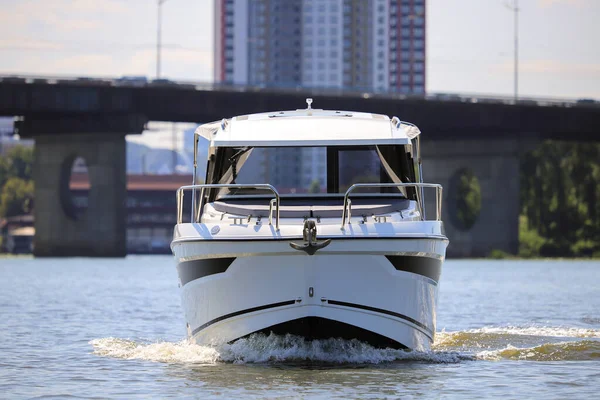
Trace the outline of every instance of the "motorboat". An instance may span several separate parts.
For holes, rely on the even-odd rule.
[[[435,338],[438,287],[448,242],[441,219],[442,186],[424,182],[420,153],[420,131],[417,126],[394,117],[370,113],[315,109],[307,98],[307,108],[238,116],[199,126],[194,135],[193,183],[177,190],[177,221],[171,246],[176,261],[188,336],[195,343],[206,345],[229,343],[256,333],[299,335],[309,340],[335,338],[362,340],[374,346],[427,351]],[[208,149],[204,184],[198,181],[199,141]]]

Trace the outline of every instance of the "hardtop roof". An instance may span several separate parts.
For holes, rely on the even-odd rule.
[[[358,112],[314,109],[309,108],[303,110],[270,112],[238,116],[228,119],[202,125],[196,130],[196,134],[205,138],[211,142],[210,147],[270,147],[335,146],[389,145],[411,144],[410,140],[421,133],[415,125],[401,121],[396,117],[391,119],[386,115]]]

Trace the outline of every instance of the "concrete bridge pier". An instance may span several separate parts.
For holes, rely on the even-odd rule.
[[[115,134],[68,134],[66,135],[47,135],[35,137],[35,147],[33,171],[35,186],[35,207],[34,211],[36,228],[34,256],[58,256],[124,257],[126,253],[126,152],[124,135]],[[82,215],[77,217],[71,198],[69,186],[72,164],[78,156],[84,158],[88,169],[90,186],[87,211]]]
[[[35,188],[34,212],[35,222],[34,255],[44,257],[63,257],[74,256],[97,257],[122,257],[126,255],[126,151],[125,134],[141,134],[148,119],[142,114],[91,114],[86,116],[66,114],[56,119],[44,115],[23,117],[15,123],[15,130],[22,137],[35,138],[33,173]],[[70,194],[70,177],[73,164],[77,157],[82,157],[87,165],[90,185],[87,208],[83,214],[77,213]],[[86,106],[73,100],[73,105]]]
[[[422,140],[422,150],[425,182],[440,183],[444,188],[442,216],[446,232],[450,242],[447,252],[448,257],[487,257],[492,250],[497,249],[513,254],[518,252],[518,234],[520,205],[519,180],[519,156],[522,152],[521,143],[515,138],[504,139],[500,136],[499,140],[490,138],[466,140]],[[462,226],[459,219],[456,199],[461,173],[469,170],[476,177],[480,187],[481,197],[481,209],[475,221],[470,227]],[[434,218],[434,192],[426,193],[428,218]]]

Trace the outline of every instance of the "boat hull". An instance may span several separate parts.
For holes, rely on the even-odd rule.
[[[184,241],[172,246],[178,262],[178,272],[182,289],[182,302],[190,338],[200,345],[215,345],[230,342],[257,332],[300,335],[310,339],[340,338],[361,340],[376,346],[428,350],[434,338],[438,285],[447,241],[436,238],[381,238],[336,240],[313,256],[291,249],[287,240],[231,242],[204,241]]]

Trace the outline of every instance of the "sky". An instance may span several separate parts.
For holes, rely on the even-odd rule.
[[[127,75],[156,77],[157,0],[0,0],[0,74],[53,75],[116,77]],[[474,93],[509,96],[513,94],[513,67],[514,15],[507,6],[515,0],[427,0],[427,92]],[[600,98],[600,9],[600,0],[520,0],[519,59],[519,93],[524,96],[570,98]],[[171,79],[195,81],[211,81],[213,49],[213,0],[168,0],[163,5],[163,27],[162,76]]]

